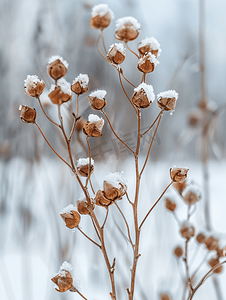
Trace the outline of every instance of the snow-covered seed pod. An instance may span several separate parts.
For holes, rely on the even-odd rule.
[[[73,284],[73,280],[72,276],[70,272],[72,270],[72,266],[69,263],[65,262],[64,262],[61,267],[59,272],[52,278],[51,279],[57,286],[59,288],[55,288],[56,291],[61,292],[65,292],[71,288]]]
[[[138,60],[138,64],[137,66],[138,70],[144,73],[149,73],[153,72],[157,64],[159,64],[159,61],[157,60],[155,55],[150,52],[148,52],[142,57]]]
[[[72,98],[71,86],[69,82],[68,82],[63,78],[62,78],[58,80],[57,85],[52,85],[49,91],[49,93],[48,95],[52,103],[55,104],[59,105],[63,104],[63,103],[71,100]]]
[[[169,90],[158,94],[157,96],[157,100],[158,106],[166,111],[173,111],[175,110],[176,102],[178,98],[178,93],[173,90]]]
[[[114,203],[113,201],[106,198],[103,191],[102,190],[98,190],[95,196],[95,203],[96,205],[105,207],[109,206]]]
[[[146,38],[139,43],[137,47],[139,52],[141,56],[146,55],[144,54],[150,52],[157,57],[161,52],[160,45],[157,40],[153,37],[149,37],[151,38]]]
[[[57,80],[61,78],[66,75],[68,66],[68,64],[61,56],[55,55],[57,56],[53,56],[49,59],[47,67],[47,71],[50,77],[54,79],[55,80]]]
[[[216,238],[212,236],[209,236],[209,237],[205,239],[204,243],[209,251],[217,250],[219,247],[219,240]]]
[[[104,120],[96,115],[91,114],[90,116],[89,114],[88,121],[84,124],[83,128],[83,132],[87,135],[93,137],[98,137],[102,136],[102,131],[104,123]]]
[[[106,198],[113,201],[119,199],[121,199],[123,195],[125,195],[127,188],[126,181],[122,173],[116,172],[115,173],[111,173],[108,175],[104,177],[103,188],[104,194]]]
[[[100,29],[102,30],[106,28],[110,25],[111,21],[114,17],[114,15],[112,11],[108,6],[107,4],[101,4],[94,6],[92,9],[92,14],[90,22],[90,26],[95,29]]]
[[[87,92],[88,90],[88,86],[89,78],[87,74],[78,74],[80,75],[76,77],[73,81],[71,86],[71,90],[78,95],[81,95]]]
[[[141,83],[138,87],[134,89],[134,93],[132,96],[132,101],[136,107],[141,108],[148,108],[155,99],[155,95],[154,94],[152,85],[149,85],[145,83]]]
[[[174,167],[170,169],[170,176],[173,182],[180,182],[180,183],[186,180],[188,171],[190,170],[186,168],[176,167]]]
[[[178,192],[180,194],[182,194],[183,190],[185,189],[187,184],[186,181],[185,179],[185,181],[181,183],[177,182],[174,183],[173,186]]]
[[[122,43],[116,43],[112,45],[111,45],[109,49],[107,54],[107,58],[110,63],[113,63],[117,65],[122,63],[125,59],[126,55],[126,50]]]
[[[92,201],[91,204],[91,208],[89,206],[88,202],[87,202],[85,197],[83,193],[78,201],[77,199],[76,205],[77,203],[77,208],[78,212],[82,215],[86,215],[90,214],[90,209],[94,210],[93,209],[95,208],[95,205]]]
[[[78,226],[80,222],[80,215],[76,210],[76,209],[73,205],[69,205],[63,209],[60,214],[65,223],[68,228],[72,229]]]
[[[118,40],[126,42],[135,40],[138,36],[140,31],[140,24],[135,18],[128,16],[130,17],[125,17],[121,18],[116,21],[116,29],[115,36]]]
[[[165,201],[165,205],[166,209],[172,212],[174,212],[176,208],[176,206],[177,206],[175,202],[168,198],[166,198]]]
[[[45,87],[45,84],[43,80],[42,79],[38,79],[38,76],[36,75],[27,75],[26,81],[25,79],[24,82],[24,91],[28,96],[35,97],[39,97],[42,93]]]
[[[77,162],[77,170],[79,175],[84,177],[88,177],[88,175],[91,175],[94,171],[94,161],[91,157],[91,165],[89,165],[89,158],[80,158]]]
[[[186,221],[186,222],[183,223],[180,229],[181,236],[187,239],[188,240],[195,235],[195,229],[190,223]]]
[[[107,104],[107,102],[105,98],[105,95],[108,93],[104,90],[98,90],[93,92],[88,96],[88,97],[90,105],[93,110],[100,110],[104,108]]]
[[[190,185],[186,187],[182,194],[182,196],[184,200],[187,205],[193,205],[201,199],[201,194],[200,190],[198,186],[194,184],[190,184]]]
[[[36,118],[37,114],[35,109],[27,106],[25,105],[21,105],[19,108],[20,112],[20,116],[21,120],[25,123],[35,123]]]

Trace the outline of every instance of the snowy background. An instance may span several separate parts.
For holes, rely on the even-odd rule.
[[[59,215],[62,208],[79,199],[81,193],[71,173],[55,158],[34,126],[21,123],[17,106],[24,104],[37,108],[38,122],[54,147],[65,157],[68,157],[56,133],[41,113],[35,100],[25,95],[23,89],[23,81],[28,74],[37,75],[45,80],[47,89],[52,85],[46,71],[46,66],[49,56],[60,54],[69,64],[66,79],[71,82],[80,73],[87,73],[90,79],[89,90],[103,89],[107,91],[107,112],[115,128],[131,145],[135,145],[136,123],[131,116],[132,112],[121,90],[116,72],[100,56],[96,48],[97,32],[89,26],[91,9],[98,1],[47,0],[0,0],[0,92],[0,291],[0,300],[79,299],[79,295],[70,293],[60,294],[56,292],[50,279],[58,270],[64,260],[70,261],[74,267],[73,274],[79,289],[90,299],[107,299],[109,290],[109,283],[101,253],[77,232],[72,232],[65,227]],[[179,94],[176,110],[172,116],[165,114],[161,123],[148,166],[143,178],[140,211],[141,218],[169,182],[169,168],[176,164],[189,167],[189,180],[194,180],[202,186],[202,169],[200,159],[200,130],[188,127],[188,113],[194,110],[200,97],[199,46],[198,32],[199,20],[198,0],[139,0],[104,1],[112,8],[116,18],[131,15],[141,23],[141,32],[138,38],[129,45],[136,51],[137,43],[147,37],[154,36],[161,45],[162,51],[156,71],[148,76],[147,82],[153,85],[155,95],[167,89],[175,89]],[[183,286],[180,276],[184,271],[183,261],[177,268],[177,262],[172,253],[175,246],[184,244],[179,235],[179,229],[172,215],[166,211],[162,200],[143,229],[137,280],[136,299],[159,299],[160,292],[169,292],[173,299],[182,299]],[[226,80],[226,50],[225,21],[226,0],[213,1],[208,0],[206,4],[206,83],[208,99],[213,107],[225,106]],[[210,166],[211,218],[213,232],[220,240],[221,247],[226,243],[225,198],[226,156],[225,113],[222,109],[211,137]],[[96,189],[100,187],[102,178],[110,172],[123,170],[129,184],[129,193],[133,194],[133,162],[127,151],[116,143],[107,126],[104,126],[103,138],[91,140],[92,151],[95,164],[93,179]],[[106,238],[112,260],[117,251],[117,264],[116,277],[122,288],[118,291],[119,300],[127,299],[125,289],[128,285],[132,251],[120,233],[118,227],[125,229],[123,221],[117,211],[112,207],[106,228],[109,234]],[[226,299],[225,273],[218,277],[223,297],[217,298],[212,279],[208,279],[194,299]],[[127,77],[135,83],[139,83],[141,74],[136,67],[136,60],[130,53],[122,66]],[[198,233],[205,226],[202,200],[192,218]],[[159,111],[155,102],[150,109],[143,111],[142,128],[146,128]],[[186,214],[184,206],[172,188],[168,191],[178,204],[178,215],[182,221]],[[85,119],[91,112],[86,95],[81,97],[80,110]],[[114,41],[114,20],[105,33],[106,43],[109,47]],[[81,227],[95,237],[88,216],[83,216]],[[82,147],[73,142],[73,151],[76,158],[84,156]],[[132,222],[131,212],[123,199],[119,204],[126,212],[128,219]],[[195,269],[205,252],[201,248],[191,268]],[[50,107],[47,112],[55,119],[56,112],[55,107]],[[205,264],[197,276],[199,280],[208,268]],[[191,257],[196,250],[195,243],[191,245]],[[148,145],[148,137],[143,146],[143,154]],[[103,211],[98,209],[98,217],[103,219]],[[132,94],[134,90],[126,86],[128,93]],[[65,105],[64,113],[65,119],[67,110]]]

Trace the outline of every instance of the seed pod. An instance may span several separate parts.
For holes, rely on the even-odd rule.
[[[93,110],[100,110],[105,107],[107,103],[105,98],[104,98],[107,92],[104,90],[99,90],[92,92],[88,97],[90,105]]]
[[[123,177],[122,173],[116,172],[115,173],[111,173],[108,175],[104,177],[103,188],[104,194],[107,199],[112,200],[112,201],[121,199],[123,195],[125,195],[127,189],[126,182],[125,178]]]
[[[149,73],[153,72],[157,64],[159,64],[159,62],[154,55],[150,52],[148,53],[147,53],[142,57],[138,60],[138,64],[137,66],[138,70],[144,73]]]
[[[20,112],[20,116],[21,120],[25,123],[35,123],[36,117],[37,116],[36,111],[34,108],[29,107],[25,105],[23,105],[19,107]]]
[[[78,133],[82,131],[85,123],[86,123],[85,119],[82,117],[76,121],[76,124],[75,129],[77,133],[78,131]]]
[[[178,182],[180,183],[186,180],[187,176],[187,173],[189,169],[185,168],[177,167],[179,168],[175,167],[174,167],[170,169],[170,176],[173,182]]]
[[[217,250],[219,246],[219,240],[216,238],[212,236],[209,236],[209,237],[205,239],[204,243],[209,251]]]
[[[174,255],[179,258],[183,255],[183,249],[179,246],[177,246],[174,250]]]
[[[71,264],[70,264],[65,261],[60,268],[60,270],[57,274],[57,275],[50,279],[58,286],[58,289],[56,288],[55,287],[56,291],[60,292],[64,292],[68,290],[72,287],[73,283],[73,279],[70,272],[72,269],[72,268]]]
[[[139,43],[137,47],[139,52],[141,55],[142,57],[146,53],[150,52],[157,57],[161,52],[160,45],[157,40],[153,37],[149,37],[151,38],[146,38]]]
[[[94,161],[91,157],[91,164],[89,167],[89,158],[85,159],[86,158],[80,158],[77,162],[77,170],[80,176],[87,177],[88,177],[89,174],[90,176],[94,171]],[[90,174],[89,173],[89,168],[90,170]]]
[[[49,59],[47,67],[47,71],[50,77],[54,79],[55,80],[57,80],[61,78],[66,75],[68,66],[68,63],[61,57],[57,55],[58,56],[53,56]]]
[[[141,83],[138,87],[134,89],[134,93],[132,97],[132,101],[136,107],[141,108],[146,108],[150,106],[151,104],[155,99],[155,95],[154,94],[152,85],[148,85],[145,83]]]
[[[114,203],[114,202],[106,198],[103,191],[102,190],[98,190],[95,197],[95,204],[100,206],[104,206],[106,207]]]
[[[136,19],[132,17],[123,17],[125,18],[121,18],[116,21],[116,29],[115,36],[118,40],[126,42],[134,40],[138,37],[140,30],[140,25]]]
[[[88,90],[88,85],[89,79],[88,75],[84,74],[78,74],[80,75],[76,77],[73,81],[71,86],[71,90],[78,95],[81,95],[87,92]]]
[[[198,186],[194,184],[190,184],[192,185],[187,186],[183,192],[182,195],[184,200],[187,205],[193,205],[201,199],[201,194],[200,190]]]
[[[170,295],[166,293],[162,293],[160,296],[160,300],[171,300],[171,299]]]
[[[87,202],[85,197],[83,194],[78,201],[77,199],[77,209],[79,213],[83,215],[87,215],[90,214],[90,210],[91,208],[89,206],[88,202]],[[95,207],[95,204],[92,202],[91,201],[92,211]]]
[[[107,54],[107,58],[110,63],[113,63],[117,65],[122,63],[125,59],[126,55],[126,50],[122,43],[116,43],[112,45],[111,45],[109,49]]]
[[[217,257],[220,258],[225,256],[225,248],[222,249],[218,248],[217,248],[216,252],[217,250]]]
[[[68,228],[72,229],[78,226],[80,222],[80,216],[76,209],[73,205],[69,205],[62,210],[60,214],[63,219],[65,223]]]
[[[211,258],[213,259],[210,259],[208,263],[211,267],[212,268],[215,266],[220,263],[219,259],[215,258]],[[213,273],[218,274],[222,272],[223,268],[222,264],[221,266],[220,264],[219,267],[214,270]]]
[[[186,179],[184,182],[180,183],[181,182],[176,182],[173,184],[174,188],[178,191],[179,194],[182,194],[183,191],[186,187]]]
[[[180,230],[181,235],[188,240],[195,235],[195,229],[194,227],[189,224],[191,223],[185,222],[182,225],[182,226]]]
[[[72,99],[72,94],[70,86],[70,82],[69,84],[64,78],[58,80],[58,85],[52,85],[51,87],[48,95],[53,104],[61,105],[62,104]]]
[[[28,96],[35,97],[39,97],[42,93],[45,87],[45,84],[43,80],[38,79],[38,76],[35,75],[31,76],[32,75],[27,75],[27,79],[25,80],[24,81],[24,91]]]
[[[165,201],[165,205],[166,209],[172,212],[174,212],[176,208],[176,206],[177,206],[175,202],[172,201],[168,198],[166,198]]]
[[[205,234],[201,233],[199,233],[196,237],[197,242],[201,244],[204,243],[205,243],[206,238]]]
[[[175,110],[176,102],[177,98],[178,100],[178,92],[177,94],[174,90],[170,90],[161,93],[157,95],[157,100],[158,106],[166,111],[173,111]]]
[[[106,28],[110,25],[111,21],[114,17],[114,15],[110,8],[109,8],[107,4],[100,4],[95,6],[94,6],[92,10],[92,16],[90,22],[90,26],[95,29],[102,29],[102,30]]]
[[[84,124],[83,131],[86,135],[94,137],[100,137],[102,135],[102,131],[104,123],[104,121],[103,119],[98,117],[97,115],[92,115],[92,114],[88,116],[88,121]]]

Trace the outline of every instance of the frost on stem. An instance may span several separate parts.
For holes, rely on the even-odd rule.
[[[142,57],[138,60],[138,64],[137,66],[138,70],[144,73],[149,73],[153,72],[157,64],[159,64],[159,62],[156,57],[155,55],[150,52],[148,52]]]
[[[173,111],[175,110],[176,102],[178,98],[178,93],[174,90],[169,90],[158,94],[157,96],[157,100],[158,106],[166,111]]]
[[[83,131],[86,135],[94,137],[100,137],[102,135],[102,131],[104,123],[104,122],[103,118],[100,118],[96,115],[90,114],[88,117],[88,121],[84,124],[83,129]]]
[[[80,222],[80,216],[78,212],[76,211],[76,207],[73,205],[71,204],[66,207],[60,212],[60,216],[61,216],[65,223],[68,228],[72,229],[78,226]]]
[[[55,55],[57,56],[53,56],[50,58],[49,59],[47,67],[47,71],[50,77],[54,79],[55,80],[57,80],[61,78],[66,75],[68,66],[68,64],[61,56]]]
[[[122,43],[114,43],[116,44],[112,44],[109,49],[107,54],[107,58],[110,63],[113,63],[117,65],[122,63],[125,59],[126,55],[126,49],[123,45]]]
[[[114,17],[114,15],[112,11],[108,6],[107,4],[101,4],[94,6],[92,9],[90,24],[91,27],[95,29],[100,29],[102,30],[106,28],[110,25],[111,21]]]
[[[87,74],[78,74],[80,75],[76,77],[73,81],[71,86],[71,90],[78,95],[81,95],[87,92],[88,90],[88,88],[89,78]]]
[[[39,97],[42,93],[45,87],[45,84],[43,80],[38,78],[38,76],[36,75],[27,75],[26,81],[25,79],[24,82],[24,91],[28,96],[35,97]]]
[[[134,40],[138,37],[140,30],[140,23],[134,18],[130,16],[126,17],[124,17],[117,20],[116,23],[116,30],[115,35],[118,40],[126,42]]]
[[[71,265],[65,261],[61,266],[59,272],[52,278],[50,279],[59,287],[54,289],[59,292],[64,292],[68,290],[72,287],[73,283],[73,279],[70,272],[73,269]]]
[[[157,57],[161,52],[163,50],[161,50],[159,42],[153,37],[148,38],[147,36],[145,39],[143,39],[140,43],[139,42],[137,47],[140,54],[141,55],[143,56],[146,53],[150,52]]]
[[[72,98],[71,86],[69,82],[68,82],[63,78],[62,78],[58,80],[57,85],[52,84],[48,95],[53,104],[61,105],[62,104],[65,102],[70,101]]]
[[[155,96],[152,85],[149,85],[143,82],[138,87],[134,89],[134,93],[132,97],[132,101],[136,107],[141,108],[145,108],[149,107],[154,100],[155,100]]]
[[[94,171],[94,161],[91,157],[91,164],[89,167],[89,158],[80,158],[77,162],[77,170],[80,176],[87,177],[89,176],[87,175],[91,175]]]
[[[105,98],[105,95],[108,93],[104,90],[97,90],[93,92],[88,96],[88,97],[90,105],[93,110],[100,110],[106,106],[107,102]]]

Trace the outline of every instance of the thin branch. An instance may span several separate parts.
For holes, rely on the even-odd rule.
[[[89,240],[101,249],[101,246],[93,240],[81,230],[79,226],[76,228]]]
[[[173,182],[172,180],[168,186],[167,186],[158,199],[150,209],[144,218],[139,227],[139,231],[140,230],[144,223],[147,218],[151,212],[161,199],[162,197],[170,186],[174,183]]]
[[[97,41],[97,48],[100,55],[107,61],[107,59],[101,51],[100,49],[100,45],[99,45],[101,37],[102,37],[101,32],[100,34]]]
[[[154,134],[152,138],[151,143],[149,147],[148,153],[147,154],[146,159],[142,168],[141,173],[140,171],[140,176],[141,176],[144,170],[148,160],[149,156],[154,140],[156,134],[162,117],[162,114],[161,114],[158,121]]]
[[[71,132],[68,139],[69,143],[71,141],[72,137],[73,134],[76,126],[77,121],[79,118],[74,115],[76,114],[72,113],[73,118],[74,118],[72,127]]]
[[[123,213],[122,211],[116,202],[114,202],[114,203],[118,209],[123,218],[124,221],[127,228],[128,236],[130,242],[134,250],[134,244],[131,238],[129,226],[124,214]]]
[[[127,192],[127,190],[125,193],[128,201],[133,207],[133,204],[131,200],[130,201],[129,196]]]
[[[156,118],[152,124],[145,132],[141,134],[141,138],[142,137],[150,130],[151,130],[151,129],[154,125],[160,116],[163,112],[164,109],[162,109],[159,114],[158,114]]]
[[[186,239],[185,246],[185,255],[184,260],[186,268],[186,275],[189,288],[189,296],[192,293],[193,289],[190,276],[189,275],[188,257],[188,245],[189,239]]]
[[[102,226],[101,225],[101,229],[103,229],[106,223],[108,216],[109,211],[109,207],[106,207],[106,211],[107,210],[105,218]]]
[[[53,121],[46,113],[44,109],[40,100],[40,98],[38,95],[37,99],[42,110],[47,119],[56,126],[59,127],[60,127],[60,125]]]
[[[134,105],[126,92],[121,79],[121,74],[119,70],[118,69],[120,83],[124,93],[125,93],[126,96],[130,103],[134,109],[137,115],[137,109]]]
[[[114,130],[112,125],[108,117],[104,111],[103,108],[101,111],[104,115],[106,118],[113,133],[119,141],[133,153],[134,156],[135,154],[135,152],[123,141],[121,139],[116,133]]]
[[[77,292],[83,299],[87,300],[89,299],[85,298],[85,296],[76,288],[72,285],[72,287],[68,290],[71,292]]]
[[[76,118],[78,118],[79,106],[79,94],[77,94],[77,98],[76,107]]]
[[[133,51],[128,45],[128,42],[125,42],[125,44],[129,51],[132,53],[139,59],[139,58],[138,54]]]
[[[122,69],[120,69],[120,72],[124,79],[131,85],[135,88],[136,88],[136,85],[135,85],[125,77],[125,76]]]
[[[102,41],[104,49],[106,54],[108,53],[105,43],[103,31],[103,30],[102,28],[101,33]]]
[[[59,155],[51,145],[48,140],[45,136],[38,124],[35,122],[35,124],[39,130],[45,140],[51,149],[64,163],[71,169],[73,168]]]

